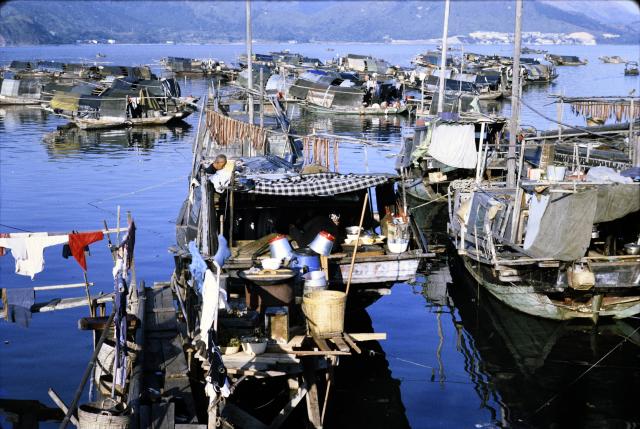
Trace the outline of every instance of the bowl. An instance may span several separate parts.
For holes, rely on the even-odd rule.
[[[282,259],[280,258],[266,258],[261,260],[261,262],[263,269],[268,270],[276,270],[281,267]]]
[[[389,240],[387,243],[388,248],[391,253],[401,253],[407,250],[409,242],[409,240],[405,240],[402,239],[398,240]]]
[[[352,234],[354,239],[357,237],[359,231],[361,231],[361,228],[358,226],[350,226],[345,228],[345,233],[346,231],[347,237]]]
[[[220,348],[220,352],[224,355],[228,355],[237,353],[239,350],[240,346],[225,346],[227,347],[221,346]]]
[[[243,350],[246,354],[253,355],[258,355],[264,353],[266,349],[267,345],[267,340],[262,338],[254,337],[243,337],[241,340],[241,345]]]
[[[628,255],[640,255],[640,244],[634,243],[628,243],[624,245],[625,251]]]

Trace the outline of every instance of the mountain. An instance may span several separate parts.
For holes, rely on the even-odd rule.
[[[0,8],[0,45],[74,43],[78,41],[115,39],[118,43],[161,43],[167,41],[205,43],[219,41],[239,41],[245,38],[245,1],[7,1]],[[313,40],[371,42],[389,39],[425,39],[441,37],[444,6],[443,1],[256,1],[251,3],[253,35],[255,39],[305,42]],[[595,1],[529,0],[524,2],[523,31],[550,33],[587,32],[593,34],[597,42],[639,43],[640,10],[634,2],[617,0]],[[453,0],[450,6],[449,35],[464,35],[477,31],[514,32],[515,2],[503,0],[480,1]]]

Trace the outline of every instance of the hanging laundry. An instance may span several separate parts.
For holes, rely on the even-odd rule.
[[[438,125],[433,132],[428,152],[431,156],[440,162],[449,166],[468,169],[475,168],[477,161],[477,155],[474,126],[471,124],[467,125]]]
[[[80,233],[74,233],[69,235],[69,243],[68,245],[71,253],[76,260],[85,272],[87,269],[85,254],[85,250],[89,244],[102,240],[104,236],[103,232],[99,231],[94,232]]]
[[[7,321],[18,324],[24,327],[28,327],[31,319],[31,308],[35,301],[35,294],[33,288],[9,288],[5,289],[2,289],[2,299],[5,310],[5,317]]]
[[[201,295],[202,291],[203,283],[207,267],[206,263],[200,254],[195,241],[190,241],[188,245],[189,251],[191,255],[192,261],[189,267],[190,272],[193,280],[196,291]]]
[[[116,345],[115,350],[116,355],[114,373],[114,385],[124,386],[126,382],[127,355],[128,351],[127,346],[127,314],[126,310],[127,306],[128,286],[123,274],[125,273],[125,263],[123,259],[118,258],[113,269],[114,281],[114,291],[115,295],[114,310],[116,314],[114,319],[115,331],[115,341]]]
[[[10,248],[12,255],[16,261],[15,268],[15,272],[21,275],[30,276],[32,280],[36,274],[42,271],[44,267],[44,263],[43,252],[45,247],[61,244],[68,242],[68,235],[57,235],[49,236],[48,233],[12,233],[9,238],[0,238],[0,247]]]
[[[135,241],[135,237],[136,229],[135,222],[132,220],[124,237],[122,243],[121,241],[120,247],[124,249],[124,259],[126,263],[126,269],[124,277],[127,278],[127,272],[131,267],[133,260]]]
[[[4,247],[0,247],[0,256],[4,256],[6,253],[6,251]],[[10,234],[6,233],[0,233],[0,238],[9,238]]]

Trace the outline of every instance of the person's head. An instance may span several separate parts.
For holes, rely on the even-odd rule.
[[[215,159],[213,163],[213,166],[215,170],[220,170],[224,168],[227,162],[227,157],[223,154],[219,154]]]
[[[340,214],[336,213],[331,213],[329,216],[332,221],[335,225],[339,225],[340,221]]]

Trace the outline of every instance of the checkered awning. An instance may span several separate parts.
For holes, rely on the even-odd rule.
[[[255,188],[249,192],[258,194],[292,196],[331,196],[355,191],[364,189],[382,184],[389,180],[389,176],[385,175],[367,175],[328,173],[316,173],[276,179],[269,179],[255,178]]]

